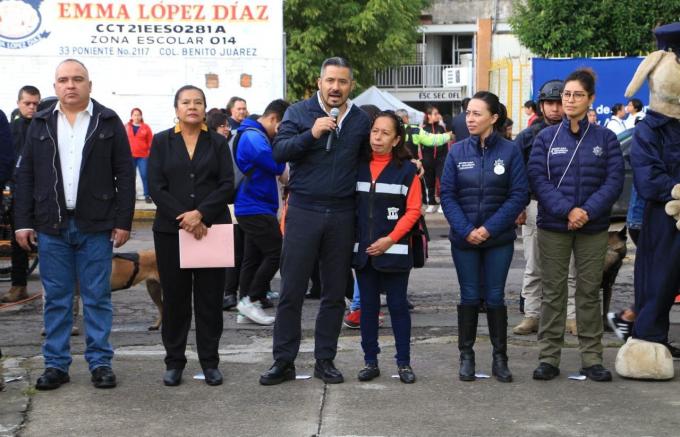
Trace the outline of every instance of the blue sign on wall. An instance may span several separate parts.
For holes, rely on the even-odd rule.
[[[585,67],[591,68],[596,73],[596,94],[593,106],[597,113],[600,124],[604,124],[606,120],[610,118],[610,108],[616,103],[626,104],[628,99],[623,95],[637,68],[644,58],[640,57],[627,57],[623,58],[598,59],[582,58],[556,59],[532,58],[532,82],[533,98],[536,102],[541,85],[551,79],[564,79],[574,70]],[[646,81],[634,96],[642,101],[646,107],[649,103],[649,92],[648,85]]]

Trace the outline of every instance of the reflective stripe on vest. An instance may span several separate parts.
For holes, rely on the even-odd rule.
[[[375,193],[388,194],[403,195],[407,195],[409,187],[405,185],[397,184],[376,183],[375,189]],[[356,191],[361,192],[370,192],[371,183],[367,182],[357,182]]]
[[[388,250],[384,252],[385,254],[400,255],[408,255],[408,245],[406,244],[393,244]],[[355,242],[353,251],[358,253],[359,243],[356,243]]]

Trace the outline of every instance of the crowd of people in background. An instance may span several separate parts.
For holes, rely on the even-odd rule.
[[[365,361],[357,379],[366,382],[380,376],[378,330],[382,322],[379,294],[386,293],[396,349],[395,361],[401,382],[416,382],[410,356],[411,324],[407,291],[410,271],[414,268],[411,235],[424,213],[443,213],[450,226],[451,251],[461,292],[458,308],[459,379],[475,381],[475,344],[480,306],[484,300],[492,347],[492,374],[501,382],[512,382],[507,353],[508,313],[504,288],[513,256],[517,225],[521,226],[526,262],[522,293],[525,317],[513,330],[519,336],[538,332],[540,355],[533,379],[548,380],[558,375],[565,330],[578,335],[583,374],[596,381],[611,381],[611,374],[603,365],[599,287],[606,248],[610,209],[623,188],[623,160],[616,134],[631,128],[644,117],[639,99],[612,106],[609,122],[603,127],[591,118],[596,79],[590,70],[577,70],[564,79],[543,83],[536,101],[525,102],[526,127],[514,139],[507,109],[492,92],[482,91],[462,101],[461,113],[443,120],[437,106],[427,105],[422,125],[410,123],[408,112],[356,107],[349,98],[354,83],[351,65],[343,58],[328,58],[321,67],[317,94],[294,104],[274,99],[261,114],[249,114],[246,100],[235,96],[222,108],[209,109],[204,91],[190,84],[179,88],[172,101],[177,123],[154,134],[143,118],[142,108],[132,108],[128,123],[90,97],[92,86],[86,66],[73,58],[60,63],[55,73],[56,100],[39,113],[40,91],[30,86],[21,88],[11,126],[13,144],[0,150],[0,177],[14,186],[12,286],[3,303],[26,298],[26,253],[38,246],[45,297],[45,371],[35,386],[41,390],[54,389],[69,381],[71,310],[76,281],[80,286],[87,334],[86,357],[95,387],[112,388],[117,382],[111,366],[113,349],[108,340],[113,320],[109,284],[111,250],[129,239],[135,196],[135,173],[138,169],[145,201],[157,205],[153,231],[163,296],[162,340],[166,351],[164,385],[179,386],[186,363],[187,336],[194,316],[199,361],[208,385],[222,384],[218,350],[223,324],[222,310],[237,309],[237,322],[273,326],[273,364],[259,379],[265,386],[295,379],[295,363],[301,343],[301,310],[310,279],[317,273],[321,300],[315,328],[314,376],[328,383],[342,383],[345,377],[334,365],[341,324],[360,328]],[[181,228],[200,241],[214,224],[235,223],[235,268],[180,269],[178,233]],[[271,281],[280,269],[281,281],[278,305],[271,316]],[[345,314],[345,298],[354,300]]]

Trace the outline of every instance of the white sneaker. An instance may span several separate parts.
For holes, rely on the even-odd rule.
[[[429,205],[426,209],[425,213],[432,213],[436,212],[437,208],[437,206],[435,205]]]
[[[246,296],[238,302],[237,309],[240,314],[246,317],[255,323],[262,325],[270,325],[274,323],[275,318],[267,315],[262,308],[261,301],[251,302],[249,297]]]
[[[444,212],[442,206],[440,205],[437,210],[438,213],[443,214]]]
[[[239,324],[251,324],[253,323],[250,319],[243,315],[239,313],[237,314],[236,323]]]

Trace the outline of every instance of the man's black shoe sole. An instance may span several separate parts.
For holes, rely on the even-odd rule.
[[[266,378],[261,375],[259,382],[262,385],[269,386],[276,385],[280,384],[286,381],[295,380],[296,378],[296,374],[294,370],[287,372],[280,378]]]
[[[106,389],[114,388],[117,386],[117,382],[97,382],[93,381],[93,385],[95,388]]]
[[[344,381],[344,377],[342,376],[330,378],[326,377],[324,377],[322,372],[316,369],[314,371],[314,377],[318,378],[324,381],[325,383],[330,384],[336,384],[343,383]]]

